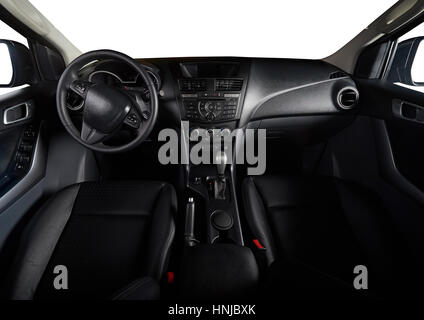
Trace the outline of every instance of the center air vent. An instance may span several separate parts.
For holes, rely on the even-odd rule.
[[[243,84],[243,80],[241,79],[216,79],[215,86],[215,91],[241,91]]]
[[[207,89],[207,81],[204,79],[181,79],[179,83],[181,92],[195,92],[206,91]]]
[[[339,91],[337,97],[337,101],[340,108],[347,110],[351,109],[355,107],[357,103],[359,98],[359,94],[358,92],[355,88],[351,87],[346,87]]]

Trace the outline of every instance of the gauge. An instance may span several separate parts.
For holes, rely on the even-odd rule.
[[[153,72],[149,70],[146,70],[150,78],[154,84],[157,90],[160,90],[161,84],[161,82],[159,76]],[[143,79],[142,80],[141,75],[138,75],[136,79],[136,82],[137,86],[141,86],[144,87],[146,86]]]
[[[99,70],[94,72],[90,74],[89,79],[90,82],[97,83],[101,83],[109,85],[114,85],[123,83],[122,79],[117,75],[111,72],[103,70]]]

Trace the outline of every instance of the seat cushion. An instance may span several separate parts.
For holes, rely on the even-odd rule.
[[[386,274],[391,273],[393,262],[392,249],[392,237],[386,214],[377,197],[357,185],[332,178],[319,177],[259,176],[247,178],[243,184],[243,198],[247,220],[254,239],[258,239],[267,250],[263,251],[268,265],[279,259],[293,259],[314,269],[352,284],[354,276],[352,271],[356,265],[365,265],[371,273],[376,270],[375,276],[382,284]]]
[[[156,300],[160,298],[160,289],[159,284],[155,280],[150,277],[142,277],[144,278],[137,279],[132,282],[128,285],[122,289],[116,294],[113,296],[113,300]]]
[[[16,299],[107,298],[136,279],[147,276],[158,281],[164,271],[175,230],[174,216],[176,212],[176,196],[173,187],[166,183],[154,181],[107,181],[105,182],[91,182],[69,187],[55,195],[36,215],[25,233],[16,263],[15,281],[12,290],[12,297]],[[58,265],[67,266],[69,286],[67,290],[56,290],[52,284],[56,275],[53,268]],[[57,217],[54,223],[49,223],[51,217]],[[46,230],[56,230],[50,235]],[[68,200],[64,201],[64,195]]]

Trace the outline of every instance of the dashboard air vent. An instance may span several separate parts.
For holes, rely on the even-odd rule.
[[[358,101],[359,95],[358,91],[355,88],[351,87],[346,87],[339,91],[338,95],[337,96],[337,101],[340,108],[347,110],[351,109],[355,107]]]
[[[215,86],[215,91],[241,91],[241,90],[243,86],[243,80],[241,79],[216,79]]]
[[[207,81],[204,79],[181,79],[179,83],[181,92],[195,92],[206,91],[207,89]]]
[[[347,74],[341,71],[337,71],[330,73],[329,78],[329,79],[333,79],[345,77],[347,76]]]

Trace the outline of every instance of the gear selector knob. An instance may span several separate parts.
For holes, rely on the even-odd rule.
[[[216,156],[215,161],[217,166],[217,170],[218,176],[223,176],[224,174],[228,158],[227,157],[226,153],[222,151],[221,151],[216,154]]]

